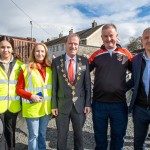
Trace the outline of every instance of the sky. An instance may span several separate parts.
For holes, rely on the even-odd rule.
[[[150,0],[89,0],[0,0],[1,4],[0,5],[0,34],[20,37],[24,37],[24,38],[33,36],[38,42],[42,41],[42,40],[46,42],[48,38],[53,40],[55,37],[59,37],[59,34],[68,35],[70,29],[73,29],[74,33],[82,30],[87,29],[92,27],[92,23],[95,19],[98,25],[109,23],[114,23],[117,27],[121,46],[128,44],[131,37],[137,38],[137,37],[141,36],[142,32],[145,28],[150,27]],[[32,26],[30,22],[30,21],[32,21]],[[32,27],[32,32],[30,31]]]

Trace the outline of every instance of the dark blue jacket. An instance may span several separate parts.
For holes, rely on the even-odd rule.
[[[132,75],[131,80],[129,80],[128,84],[127,82],[128,89],[132,88],[132,87],[134,88],[132,97],[129,107],[129,112],[131,112],[134,106],[136,98],[137,98],[138,91],[139,87],[141,72],[142,61],[143,53],[141,53],[137,55],[133,58],[132,63]]]

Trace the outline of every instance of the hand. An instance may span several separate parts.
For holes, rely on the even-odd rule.
[[[41,102],[42,98],[41,96],[36,95],[32,94],[34,95],[31,95],[31,99],[32,101],[38,103],[36,102]]]
[[[52,109],[52,112],[53,116],[57,116],[58,114],[58,109]]]
[[[85,107],[84,110],[85,115],[88,115],[91,111],[91,107]]]

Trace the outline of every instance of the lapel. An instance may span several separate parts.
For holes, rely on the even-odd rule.
[[[76,55],[76,71],[74,83],[75,84],[77,80],[77,76],[79,72],[79,57],[80,56]]]
[[[136,60],[137,64],[136,62],[135,75],[137,75],[137,81],[141,80],[140,79],[141,69],[142,64],[141,66],[142,62],[142,58],[143,54],[142,52]]]
[[[81,73],[82,62],[82,58],[78,55],[77,54],[76,65],[76,73],[74,83],[75,85],[76,83],[80,78],[82,71]]]
[[[63,63],[63,67],[62,67],[64,71],[64,74],[65,72],[67,79],[68,77],[68,75],[66,67],[66,54],[64,54],[63,56],[62,54]]]
[[[64,73],[67,79],[67,83],[68,82],[71,84],[70,80],[68,76],[68,73],[66,65],[66,54],[62,55],[63,62],[62,60],[63,63],[63,66],[61,66],[62,64],[59,65],[63,68],[64,72],[62,72],[63,77],[64,75]],[[65,80],[66,80],[66,79],[65,79]]]

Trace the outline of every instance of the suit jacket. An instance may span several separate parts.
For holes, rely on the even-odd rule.
[[[52,100],[52,109],[58,108],[58,112],[61,113],[67,114],[70,113],[71,110],[74,103],[75,109],[76,109],[78,113],[82,113],[84,110],[84,108],[85,106],[90,107],[91,105],[91,82],[89,69],[88,60],[85,58],[81,56],[77,55],[76,73],[75,78],[74,85],[72,86],[68,77],[68,74],[65,65],[66,54],[63,55],[58,57],[53,60],[52,65],[53,81]]]
[[[137,55],[133,58],[132,65],[132,75],[131,80],[128,81],[127,86],[129,90],[132,86],[134,88],[131,101],[129,107],[129,112],[131,112],[134,106],[138,91],[140,80],[141,71],[142,61],[143,53],[141,53]]]

